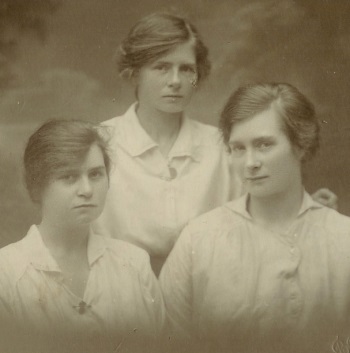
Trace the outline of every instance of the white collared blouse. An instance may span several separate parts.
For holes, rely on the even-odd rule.
[[[285,349],[289,338],[294,344],[302,342],[311,346],[305,351],[322,352],[315,345],[329,353],[338,335],[350,333],[350,218],[317,203],[305,192],[302,206],[294,223],[283,233],[273,232],[255,223],[246,209],[246,195],[199,217],[185,228],[164,265],[160,275],[160,282],[169,321],[174,330],[181,335],[191,334],[202,339],[210,339],[246,352],[263,351],[264,342],[268,345],[278,341]],[[269,345],[268,352],[275,352]],[[316,343],[311,341],[310,337],[316,338]],[[291,351],[299,351],[293,345]],[[275,351],[282,352],[281,347]]]
[[[81,299],[73,293],[63,284],[63,278],[60,268],[44,244],[37,227],[33,225],[26,236],[21,240],[0,249],[0,320],[6,315],[11,321],[24,328],[29,328],[34,332],[51,333],[57,330],[67,333],[82,334],[87,337],[92,336],[104,336],[113,339],[122,340],[129,335],[151,337],[157,337],[162,329],[164,318],[164,308],[162,298],[157,281],[149,265],[149,256],[145,251],[125,242],[113,239],[105,238],[91,233],[88,242],[88,259],[90,271],[84,295]]]
[[[240,195],[241,191],[241,184],[231,171],[229,157],[216,128],[187,118],[183,119],[178,137],[167,158],[163,157],[157,145],[140,125],[135,110],[136,102],[124,115],[107,121],[103,124],[109,127],[111,138],[111,154],[113,161],[113,167],[110,176],[110,186],[104,211],[94,225],[95,231],[116,238],[128,241],[144,249],[152,256],[166,257],[170,251],[184,226],[192,219]]]

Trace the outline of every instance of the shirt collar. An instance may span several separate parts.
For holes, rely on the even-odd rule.
[[[23,241],[23,248],[25,252],[25,255],[31,265],[38,270],[50,272],[61,272],[60,268],[48,249],[45,245],[43,241],[40,233],[36,225],[32,225]],[[106,243],[103,237],[92,233],[92,230],[89,236],[87,254],[88,252],[88,258],[89,266],[91,267],[97,259],[101,257],[104,253],[106,249]]]
[[[186,156],[190,157],[196,161],[199,162],[201,158],[200,150],[198,148],[201,142],[200,136],[195,127],[194,126],[194,122],[190,119],[188,117],[184,116],[182,120],[180,130],[177,138],[170,152],[169,157],[181,157]]]
[[[101,257],[103,256],[107,248],[107,246],[106,241],[104,237],[100,235],[94,234],[92,230],[90,230],[90,234],[89,239],[87,252],[88,254],[88,258],[89,266],[92,267],[95,262]]]
[[[247,210],[247,204],[249,196],[249,194],[245,194],[238,199],[230,202],[224,206],[228,208],[232,211],[240,215],[245,218],[249,219],[253,219]],[[315,209],[325,207],[320,204],[312,199],[312,197],[304,190],[302,203],[298,213],[298,217],[300,216],[310,209]]]
[[[158,146],[158,144],[154,141],[152,139],[142,127],[139,122],[136,112],[137,102],[135,102],[126,112],[123,117],[123,123],[122,132],[118,131],[114,132],[118,135],[117,139],[117,143],[120,143],[128,152],[131,156],[136,157],[141,155],[147,151]],[[193,123],[188,117],[183,117],[179,134],[169,154],[169,157],[176,157],[189,156],[198,162],[200,159],[200,154],[197,147],[200,145],[200,137],[193,125]]]
[[[117,138],[117,143],[119,143],[127,150],[130,155],[134,157],[139,156],[149,150],[157,146],[157,145],[146,132],[142,127],[139,122],[138,118],[136,114],[136,110],[137,102],[136,102],[130,106],[130,107],[123,116],[123,122],[122,129],[118,131],[115,131]]]
[[[45,245],[40,234],[39,230],[36,225],[32,225],[29,230],[26,236],[23,240],[23,247],[24,251],[29,263],[35,268],[42,271],[61,272],[56,262]]]

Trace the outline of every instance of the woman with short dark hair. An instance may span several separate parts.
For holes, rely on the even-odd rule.
[[[350,326],[350,258],[347,253],[350,246],[350,219],[314,201],[304,189],[302,178],[303,165],[319,148],[319,125],[312,103],[298,90],[289,84],[279,83],[263,83],[239,88],[231,95],[222,113],[220,125],[225,143],[230,151],[232,162],[244,185],[246,194],[240,198],[199,217],[185,228],[162,269],[160,280],[169,321],[174,337],[193,336],[199,345],[205,342],[209,352],[329,352],[337,337],[348,334]]]
[[[133,26],[120,46],[119,71],[122,77],[130,81],[135,89],[136,101],[123,115],[104,122],[110,129],[112,135],[111,142],[111,156],[120,167],[112,170],[110,181],[110,188],[104,210],[95,225],[96,230],[112,237],[128,241],[146,250],[150,255],[153,268],[157,274],[183,228],[189,220],[241,194],[240,184],[231,174],[227,155],[217,129],[189,118],[185,113],[193,95],[210,71],[208,51],[195,27],[186,19],[173,14],[163,13],[155,13],[141,19]]]
[[[108,141],[103,137],[102,128],[86,122],[76,121],[55,120],[43,124],[29,139],[24,155],[25,177],[27,187],[32,200],[40,206],[41,222],[31,227],[24,239],[0,249],[0,320],[6,318],[14,328],[11,332],[18,343],[28,335],[30,344],[35,344],[38,337],[43,338],[46,344],[55,338],[53,351],[77,351],[104,350],[111,351],[123,343],[123,348],[129,344],[158,337],[163,325],[163,303],[156,279],[150,267],[148,254],[141,249],[122,241],[96,235],[89,226],[99,215],[103,209],[109,182],[110,159],[108,153]],[[2,337],[1,345],[7,338]]]

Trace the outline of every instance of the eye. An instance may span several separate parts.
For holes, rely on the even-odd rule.
[[[271,141],[260,141],[262,142],[258,142],[256,146],[259,150],[264,150],[268,149],[273,145]]]
[[[89,173],[89,177],[94,180],[97,180],[105,176],[106,174],[105,170],[103,169],[97,169],[99,170],[94,170]]]
[[[231,145],[230,146],[230,151],[233,155],[238,156],[242,155],[244,153],[245,149],[246,148],[242,145],[238,144],[233,144]]]
[[[194,80],[197,78],[197,71],[195,67],[191,65],[185,65],[181,67],[181,73],[189,79]]]
[[[196,68],[190,65],[185,65],[181,67],[181,71],[185,72],[186,73],[196,74],[197,73]]]
[[[155,63],[154,69],[162,73],[166,73],[168,70],[168,65],[167,65],[164,63],[157,63],[156,65]]]
[[[78,179],[78,175],[73,173],[67,173],[69,174],[64,174],[59,177],[59,179],[65,182],[65,183],[69,183],[69,184],[73,183]]]

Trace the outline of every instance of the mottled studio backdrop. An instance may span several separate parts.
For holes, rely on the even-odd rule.
[[[222,106],[230,92],[240,84],[257,81],[287,81],[299,87],[315,104],[322,123],[322,148],[318,158],[308,167],[306,183],[309,192],[326,185],[339,195],[339,211],[350,216],[350,117],[350,0],[344,0],[190,0],[0,0],[0,247],[24,236],[29,225],[38,221],[38,213],[27,197],[22,180],[21,160],[26,140],[39,124],[49,118],[77,118],[100,121],[122,113],[133,100],[132,89],[118,77],[114,59],[117,46],[135,21],[146,14],[159,10],[170,10],[188,17],[196,24],[210,50],[213,67],[212,74],[199,90],[189,110],[193,118],[215,125]]]

